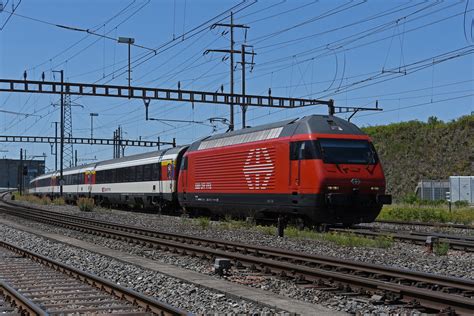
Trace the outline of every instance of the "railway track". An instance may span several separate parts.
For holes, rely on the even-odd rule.
[[[8,309],[21,315],[36,315],[95,314],[145,315],[188,315],[185,312],[164,303],[98,277],[13,245],[0,240],[0,290],[4,300],[10,304]]]
[[[466,229],[470,230],[474,229],[474,225],[455,224],[451,223],[435,223],[425,222],[407,221],[403,221],[381,220],[377,220],[374,222],[379,223],[387,224],[400,225],[404,225],[423,226],[432,227],[451,228]]]
[[[312,255],[268,247],[261,247],[238,243],[156,231],[132,226],[88,219],[82,217],[47,211],[9,204],[0,205],[0,211],[13,215],[53,225],[145,246],[184,255],[197,256],[208,259],[219,258],[229,258],[236,268],[242,267],[287,278],[292,278],[301,283],[311,283],[313,287],[346,293],[378,293],[384,302],[410,304],[416,306],[421,306],[431,311],[455,311],[459,314],[470,314],[474,308],[474,281],[423,273],[323,256]]]
[[[350,229],[334,228],[330,228],[330,231],[335,232],[349,233],[373,238],[382,236],[383,237],[390,237],[396,240],[425,245],[429,236],[432,241],[435,237],[439,243],[447,243],[451,249],[474,252],[474,236],[451,235],[432,232],[403,231],[387,229],[383,229],[376,227],[358,225],[354,228]]]

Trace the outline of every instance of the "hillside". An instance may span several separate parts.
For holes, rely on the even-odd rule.
[[[376,126],[363,128],[372,138],[383,165],[387,180],[388,191],[393,195],[395,200],[400,200],[408,194],[413,193],[417,183],[421,179],[446,179],[451,175],[474,175],[474,115],[469,115],[450,122],[443,122],[434,117],[430,117],[428,122],[413,121],[398,123],[382,126]]]

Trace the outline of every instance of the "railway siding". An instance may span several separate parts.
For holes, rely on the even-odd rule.
[[[344,268],[339,264],[330,263],[326,261],[322,263],[311,262],[309,258],[298,258],[296,253],[282,252],[273,255],[269,249],[256,248],[260,256],[270,255],[270,257],[284,257],[284,254],[295,257],[294,259],[302,264],[301,267],[292,263],[278,262],[283,259],[273,260],[252,258],[248,256],[233,253],[239,246],[235,244],[222,242],[218,243],[218,250],[223,247],[225,251],[217,250],[206,250],[202,248],[203,240],[199,241],[200,246],[193,246],[191,242],[185,239],[193,239],[184,236],[172,238],[168,241],[157,241],[155,236],[151,238],[138,236],[130,227],[121,227],[120,239],[128,239],[139,244],[150,245],[157,242],[166,249],[173,249],[187,253],[213,254],[219,256],[227,256],[243,263],[258,266],[263,265],[262,272],[269,268],[273,272],[295,271],[298,277],[300,275],[311,279],[326,278],[368,289],[375,289],[399,294],[406,300],[416,299],[433,308],[439,308],[443,306],[455,306],[459,310],[468,310],[474,306],[469,296],[463,299],[463,295],[447,295],[438,291],[446,287],[450,293],[454,292],[459,293],[467,291],[466,296],[474,288],[472,282],[462,285],[459,280],[449,280],[445,278],[437,277],[435,281],[432,276],[411,273],[414,280],[408,282],[407,271],[394,271],[389,272],[380,267],[378,272],[372,271],[378,267],[372,266],[370,273],[367,267],[361,269],[360,263],[357,267],[351,267],[349,262],[344,262]],[[117,234],[117,227],[111,224],[99,223],[71,216],[67,216],[69,223],[65,227],[72,228],[76,225],[80,226],[80,230],[99,233],[111,237]],[[253,248],[240,245],[240,251],[249,252],[256,252]],[[344,275],[348,268],[356,273],[350,273],[351,277]],[[325,266],[335,266],[328,269],[320,269],[321,264]],[[413,285],[425,288],[425,290],[414,289]],[[403,285],[392,282],[403,279]],[[375,278],[367,278],[367,274],[375,274]],[[108,226],[107,228],[98,230],[98,226]],[[311,263],[308,268],[302,267],[307,263]],[[213,243],[208,241],[209,245],[203,245],[208,247]],[[52,221],[51,217],[45,221]],[[76,222],[85,222],[80,225]]]
[[[235,301],[245,300],[268,307],[267,311],[275,311],[282,310],[289,311],[303,315],[342,315],[345,313],[339,313],[321,306],[294,300],[286,297],[261,290],[244,286],[218,279],[168,264],[164,264],[150,259],[134,256],[127,253],[115,250],[73,238],[44,231],[4,220],[5,224],[16,229],[24,231],[58,242],[74,247],[80,248],[102,256],[106,256],[110,260],[116,260],[126,264],[135,266],[141,269],[157,272],[173,278],[179,279],[184,286],[187,284],[202,287],[225,295]]]
[[[2,281],[2,293],[24,313],[43,315],[51,314],[86,313],[139,313],[143,315],[159,314],[164,315],[188,315],[188,313],[98,277],[66,265],[41,255],[32,252],[0,240],[0,277]]]

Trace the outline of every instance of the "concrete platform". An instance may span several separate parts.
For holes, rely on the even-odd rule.
[[[5,219],[0,219],[0,223],[4,224],[16,229],[24,231],[59,242],[72,246],[77,247],[130,264],[146,269],[158,272],[168,276],[222,293],[231,298],[249,300],[268,307],[284,310],[299,315],[319,315],[323,316],[336,315],[348,315],[345,313],[334,311],[320,305],[303,302],[262,290],[215,278],[196,272],[171,265],[157,262],[147,258],[139,257],[73,238],[57,234],[45,232],[34,228],[18,224]]]

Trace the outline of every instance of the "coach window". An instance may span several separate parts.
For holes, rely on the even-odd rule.
[[[143,181],[143,166],[141,165],[135,167],[136,177],[135,181],[139,182]]]
[[[135,166],[133,166],[128,168],[129,170],[129,180],[127,181],[131,182],[135,182],[136,180],[136,170]]]
[[[148,164],[143,166],[143,181],[148,181],[152,180],[152,165],[150,164]]]
[[[161,171],[161,163],[155,163],[157,164],[153,164],[153,179],[154,181],[158,181],[162,178],[160,177]]]

